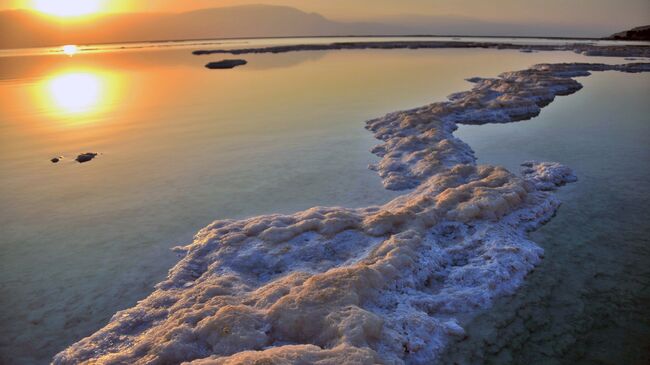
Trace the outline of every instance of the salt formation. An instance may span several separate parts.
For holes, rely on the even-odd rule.
[[[573,173],[571,169],[558,163],[550,162],[544,162],[540,163],[535,161],[528,161],[522,164],[522,175],[534,184],[540,190],[554,190],[558,187],[568,183],[577,181],[577,177]]]
[[[396,112],[368,122],[366,128],[374,132],[377,139],[385,142],[372,150],[382,160],[371,168],[378,171],[387,189],[398,190],[415,187],[423,181],[449,166],[458,163],[471,163],[475,160],[471,149],[452,135],[457,123],[468,124],[505,123],[529,119],[539,114],[542,108],[552,102],[556,96],[572,94],[582,88],[581,84],[572,77],[588,76],[590,71],[618,70],[624,72],[639,72],[650,71],[650,63],[637,63],[618,65],[592,64],[573,63],[569,64],[537,65],[527,70],[503,73],[498,78],[490,79],[474,78],[467,80],[476,84],[472,90],[450,95],[448,101],[435,103],[411,110]]]
[[[419,40],[421,41],[375,41],[337,42],[322,44],[301,44],[244,48],[197,50],[192,53],[196,55],[225,54],[239,55],[244,54],[267,53],[278,53],[312,51],[339,50],[366,49],[425,49],[458,48],[505,49],[527,52],[542,51],[569,51],[590,56],[621,57],[650,57],[650,46],[644,45],[605,45],[578,43],[552,44],[523,44],[494,42],[442,41]]]
[[[317,207],[291,215],[268,215],[242,220],[220,220],[199,231],[191,245],[179,248],[185,255],[153,293],[134,307],[117,313],[106,327],[55,356],[54,364],[174,364],[184,362],[195,364],[431,364],[450,339],[465,336],[461,323],[481,308],[489,307],[494,298],[513,293],[543,256],[543,250],[525,237],[527,232],[550,219],[560,204],[549,190],[576,179],[568,168],[558,164],[526,162],[523,177],[496,166],[475,166],[472,149],[452,135],[457,123],[504,122],[532,117],[556,95],[568,94],[581,88],[571,77],[599,69],[630,71],[650,66],[567,65],[539,65],[524,71],[507,73],[496,79],[479,79],[472,91],[453,95],[448,102],[396,113],[368,122],[368,126],[384,143],[373,151],[383,158],[376,168],[388,188],[415,188],[385,205],[357,209]]]

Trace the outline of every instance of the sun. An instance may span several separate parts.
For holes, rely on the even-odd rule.
[[[48,14],[63,17],[75,17],[92,14],[101,11],[103,7],[104,0],[32,0],[32,7],[36,10]]]

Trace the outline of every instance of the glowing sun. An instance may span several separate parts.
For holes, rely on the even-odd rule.
[[[32,6],[35,10],[52,15],[64,17],[74,17],[92,14],[102,10],[104,0],[32,0]]]

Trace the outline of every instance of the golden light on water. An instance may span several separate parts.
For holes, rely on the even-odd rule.
[[[76,17],[93,14],[102,10],[104,6],[104,0],[32,0],[31,7],[36,10],[47,14],[62,17]]]
[[[63,70],[35,84],[32,92],[33,98],[41,110],[45,112],[49,120],[56,122],[50,126],[66,127],[87,125],[104,119],[96,117],[101,113],[109,112],[115,108],[119,99],[122,81],[119,75],[109,71],[89,68]]]
[[[75,45],[66,45],[62,47],[62,49],[63,53],[69,56],[71,56],[79,52],[79,48]]]
[[[68,113],[81,113],[90,111],[99,103],[102,96],[103,86],[102,80],[96,75],[89,73],[70,73],[55,77],[49,81],[48,90],[54,104],[60,109]]]

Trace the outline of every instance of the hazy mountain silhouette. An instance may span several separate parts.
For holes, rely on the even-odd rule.
[[[0,11],[0,48],[14,48],[71,44],[84,44],[143,41],[251,37],[350,35],[401,35],[412,34],[463,35],[567,36],[586,36],[584,28],[569,24],[525,24],[488,22],[466,17],[450,16],[403,15],[376,19],[372,22],[342,22],[330,20],[317,13],[307,13],[291,7],[264,5],[246,5],[206,9],[176,14],[166,13],[137,13],[104,15],[81,21],[60,21],[35,12],[20,10]]]
[[[401,14],[400,15],[381,17],[373,20],[384,25],[407,25],[413,31],[418,34],[447,35],[505,36],[532,37],[593,37],[594,33],[593,27],[586,26],[582,24],[556,23],[558,24],[526,22],[504,22],[488,21],[465,16],[451,15],[435,15]]]
[[[367,23],[348,23],[331,21],[316,13],[307,13],[291,7],[260,5],[241,6],[207,9],[177,14],[155,13],[143,13],[100,16],[87,21],[71,22],[61,22],[34,12],[22,10],[0,11],[0,48],[12,48],[69,44],[109,43],[114,42],[222,38],[263,36],[267,37],[288,36],[399,34],[409,33],[409,29],[402,26]]]

